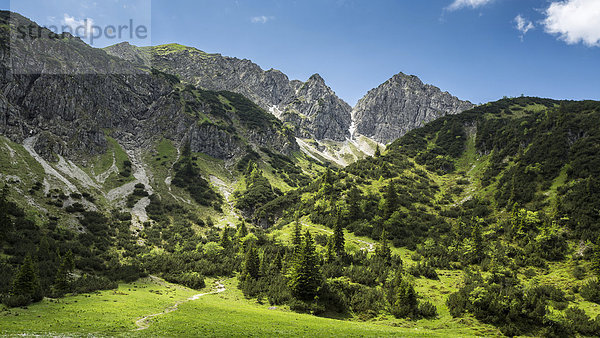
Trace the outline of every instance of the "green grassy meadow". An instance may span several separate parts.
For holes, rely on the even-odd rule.
[[[118,289],[66,297],[58,300],[48,299],[25,308],[7,309],[0,310],[0,335],[7,336],[33,335],[46,336],[253,336],[309,336],[314,337],[337,336],[398,336],[409,337],[416,336],[437,337],[490,335],[491,330],[477,331],[477,327],[468,328],[457,322],[450,323],[427,321],[432,324],[391,319],[384,316],[365,322],[350,320],[340,320],[295,313],[284,307],[271,307],[266,304],[259,304],[254,300],[247,300],[237,288],[237,278],[225,280],[226,292],[206,295],[195,300],[186,301],[190,296],[214,290],[215,280],[207,280],[207,289],[199,291],[193,290],[156,279],[146,278],[130,284],[121,284]],[[160,313],[182,300],[177,310],[149,319],[149,328],[137,331],[136,321],[145,316]]]

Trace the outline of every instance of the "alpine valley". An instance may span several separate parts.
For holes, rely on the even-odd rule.
[[[178,44],[138,47],[125,42],[99,50],[66,33],[58,36],[17,13],[0,13],[0,294],[0,334],[56,336],[335,336],[600,336],[600,101],[563,101],[533,97],[508,98],[476,106],[402,72],[370,91],[353,107],[339,98],[318,73],[304,81],[292,80],[279,70],[264,70],[252,61],[213,54]],[[35,27],[32,33],[15,40],[20,27]]]

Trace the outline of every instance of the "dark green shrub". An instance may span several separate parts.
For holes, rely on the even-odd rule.
[[[163,276],[166,281],[173,283],[180,284],[185,286],[196,290],[200,290],[206,287],[205,281],[203,276],[197,273],[170,273]]]
[[[425,318],[432,318],[437,317],[437,308],[431,303],[427,301],[421,301],[419,304],[418,309],[419,315]]]
[[[581,286],[580,290],[580,294],[585,300],[599,304],[600,304],[600,282],[595,278],[590,280]]]

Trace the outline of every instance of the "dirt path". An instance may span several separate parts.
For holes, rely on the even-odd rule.
[[[217,294],[225,291],[226,289],[222,282],[223,281],[217,281],[215,290],[210,292],[198,294],[183,300],[177,302],[173,305],[158,313],[142,317],[135,322],[137,327],[134,331],[139,331],[143,330],[148,329],[151,323],[151,319],[174,311],[178,310],[179,305],[192,301],[196,300],[204,296],[213,294]]]

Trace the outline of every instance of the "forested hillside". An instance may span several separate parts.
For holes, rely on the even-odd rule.
[[[599,195],[597,173],[600,103],[590,101],[574,102],[522,97],[486,104],[458,115],[445,117],[413,131],[391,144],[384,153],[355,163],[341,170],[328,170],[319,180],[268,203],[288,211],[274,227],[279,228],[298,217],[303,222],[332,229],[332,234],[321,240],[323,259],[319,273],[323,281],[319,302],[328,307],[330,299],[345,299],[346,303],[337,309],[359,313],[365,311],[374,315],[385,309],[400,317],[435,316],[435,311],[410,288],[422,278],[439,280],[437,271],[464,271],[464,280],[460,287],[446,297],[444,305],[453,317],[473,316],[482,322],[498,326],[504,334],[565,335],[579,333],[584,335],[597,334],[599,322],[588,318],[581,301],[598,302],[598,262],[600,251],[598,220]],[[343,252],[343,228],[357,236],[365,236],[381,243],[371,254]],[[411,250],[410,266],[387,251],[390,245]],[[367,310],[360,310],[359,304],[371,304]],[[300,243],[297,230],[293,241]],[[312,241],[307,233],[303,238]]]
[[[597,335],[600,325],[593,302],[600,303],[598,223],[598,151],[600,103],[589,101],[575,102],[523,97],[490,103],[455,116],[444,117],[411,132],[375,155],[344,168],[324,167],[306,160],[298,161],[263,147],[259,153],[252,150],[235,163],[236,189],[229,199],[204,178],[211,163],[185,145],[179,154],[164,141],[158,143],[153,172],[159,174],[166,163],[172,163],[172,186],[160,187],[149,196],[146,185],[138,183],[126,203],[133,206],[142,198],[149,198],[147,222],[132,232],[131,214],[118,210],[90,210],[90,203],[101,207],[93,193],[62,195],[57,191],[49,191],[45,208],[59,212],[46,218],[36,216],[37,208],[19,206],[16,190],[23,183],[6,184],[0,197],[2,224],[2,292],[5,305],[18,306],[49,297],[115,287],[119,281],[130,282],[149,273],[192,288],[203,288],[205,276],[236,276],[246,297],[316,315],[353,317],[368,320],[390,315],[411,320],[436,321],[474,317],[482,325],[493,325],[507,335]],[[252,112],[236,94],[207,92],[190,87],[184,90],[214,105],[211,115],[222,109],[235,109],[243,123],[265,123],[243,112]],[[216,227],[214,219],[230,208],[240,213],[234,227]],[[44,184],[34,182],[28,194],[38,201]],[[179,196],[190,196],[201,208],[194,207]],[[119,175],[126,179],[129,174],[126,164]],[[66,223],[68,219],[76,219],[78,224]]]

